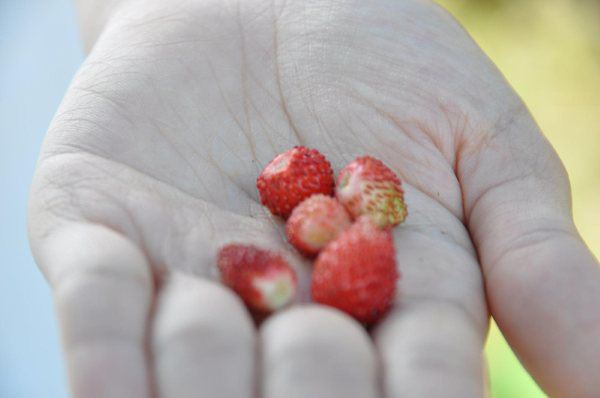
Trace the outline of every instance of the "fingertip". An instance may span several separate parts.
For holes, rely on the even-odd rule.
[[[261,329],[263,382],[265,397],[270,398],[286,397],[291,398],[313,396],[334,398],[373,397],[378,396],[375,350],[369,337],[362,327],[351,318],[333,309],[316,305],[305,305],[296,307],[275,316],[265,323]]]

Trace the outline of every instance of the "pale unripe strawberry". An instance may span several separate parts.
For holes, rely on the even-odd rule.
[[[324,195],[313,195],[304,201],[294,209],[286,224],[286,232],[289,242],[296,247],[299,251],[308,256],[316,255],[319,251],[340,234],[351,226],[351,220],[349,215],[343,206],[334,198]]]
[[[368,216],[376,225],[382,228],[392,227],[403,222],[407,215],[407,210],[400,181],[393,171],[380,161],[369,156],[358,158],[343,169],[338,176],[336,191],[336,197],[354,218],[364,215]]]

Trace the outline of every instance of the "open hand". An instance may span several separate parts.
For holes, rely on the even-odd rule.
[[[249,0],[168,0],[96,2],[81,0],[85,36],[91,52],[69,89],[44,143],[31,195],[30,232],[34,256],[54,289],[74,397],[132,397],[315,398],[480,397],[486,392],[482,349],[491,313],[516,352],[537,381],[552,396],[591,397],[600,395],[600,269],[575,229],[571,218],[569,184],[561,163],[514,92],[461,27],[441,8],[426,0]],[[258,203],[254,179],[274,155],[300,143],[325,153],[337,171],[358,155],[369,154],[383,160],[403,179],[409,211],[407,222],[393,231],[401,274],[396,303],[389,316],[368,335],[356,322],[332,309],[309,304],[309,265],[285,243],[281,223]],[[251,242],[285,252],[299,274],[299,302],[256,328],[240,301],[215,278],[215,250],[231,241]]]

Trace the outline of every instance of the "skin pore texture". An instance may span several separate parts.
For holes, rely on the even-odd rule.
[[[143,397],[304,398],[483,397],[486,393],[483,348],[490,314],[494,317],[514,350],[541,387],[552,397],[595,397],[600,393],[600,268],[572,225],[569,183],[563,166],[516,94],[458,23],[440,7],[426,0],[227,0],[79,1],[83,36],[89,55],[68,90],[44,142],[31,193],[29,226],[32,251],[54,292],[73,397]],[[402,180],[410,217],[393,233],[401,275],[395,307],[384,321],[369,332],[338,311],[309,303],[309,265],[285,243],[282,221],[274,218],[259,204],[255,178],[272,158],[295,145],[315,147],[329,158],[336,172],[358,155],[369,154],[384,161]],[[298,272],[298,303],[256,327],[238,297],[217,282],[214,257],[219,247],[235,240],[281,251]]]

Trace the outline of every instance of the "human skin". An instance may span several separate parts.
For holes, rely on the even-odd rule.
[[[486,394],[483,347],[490,314],[529,372],[549,395],[559,397],[597,397],[600,393],[600,267],[578,234],[572,220],[569,183],[563,166],[517,95],[463,29],[442,8],[426,0],[248,0],[244,1],[200,0],[79,0],[83,35],[89,55],[70,86],[44,141],[31,193],[29,222],[32,251],[53,289],[73,397],[143,397],[306,398],[480,397]],[[274,218],[256,200],[255,177],[274,155],[299,144],[320,149],[338,171],[358,155],[369,154],[383,160],[403,179],[410,216],[393,234],[402,275],[395,305],[386,319],[367,334],[361,326],[337,311],[309,303],[309,264],[286,245],[281,221]],[[214,267],[216,249],[230,241],[251,242],[283,252],[299,272],[299,302],[257,327],[234,294],[219,285]]]

